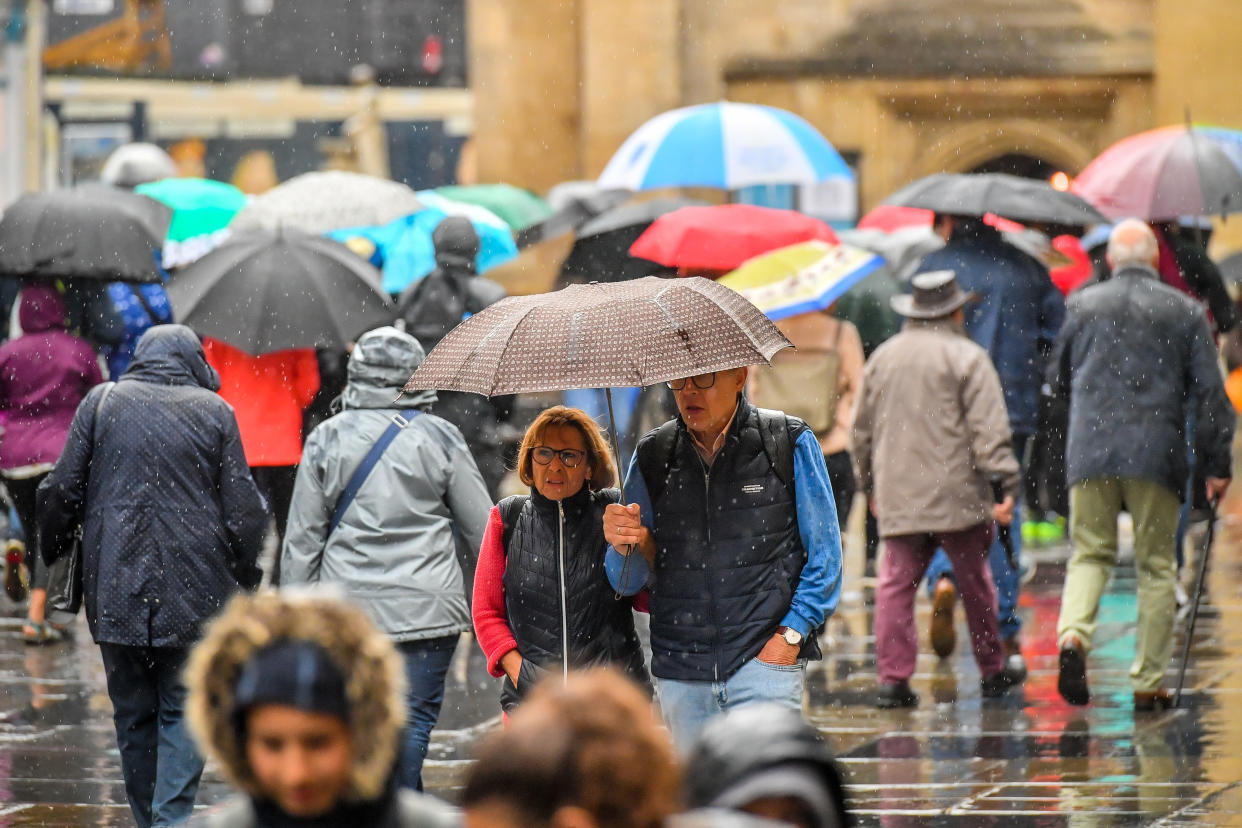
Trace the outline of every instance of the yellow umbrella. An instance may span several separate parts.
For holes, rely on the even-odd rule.
[[[721,283],[741,293],[774,321],[803,313],[825,309],[866,276],[884,264],[884,259],[868,251],[845,244],[831,244],[819,240],[800,243],[755,257],[719,279]]]

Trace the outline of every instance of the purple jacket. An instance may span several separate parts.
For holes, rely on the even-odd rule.
[[[65,306],[58,292],[49,285],[35,284],[24,288],[20,298],[19,320],[23,335],[0,346],[0,470],[42,463],[55,463],[63,449],[76,408],[91,387],[103,381],[94,351],[85,341],[65,331]]]

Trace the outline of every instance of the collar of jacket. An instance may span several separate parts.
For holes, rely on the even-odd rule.
[[[964,329],[955,323],[951,317],[941,317],[934,319],[916,319],[912,318],[906,319],[902,326],[903,330],[917,329],[942,331],[961,336],[966,336]]]
[[[739,392],[735,410],[733,418],[726,430],[723,444],[713,459],[713,463],[723,454],[729,446],[737,442],[737,435],[750,415],[756,408]],[[677,416],[678,430],[680,434],[688,443],[691,449],[695,454],[700,456],[696,441],[690,432],[679,411]]]
[[[579,491],[560,502],[568,519],[576,519],[589,509],[591,502],[591,491],[585,482]],[[542,495],[536,488],[532,486],[530,495],[532,503],[537,510],[553,515],[557,514],[557,507],[558,501],[552,500]]]
[[[1153,268],[1144,264],[1134,263],[1122,266],[1113,272],[1113,277],[1150,278],[1159,281],[1161,280],[1158,272]]]

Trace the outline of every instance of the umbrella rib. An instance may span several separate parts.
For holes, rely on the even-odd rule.
[[[537,306],[533,303],[521,311],[514,320],[497,360],[497,369],[493,375],[495,377],[489,389],[488,397],[495,396],[500,382],[499,377],[499,366],[505,364],[505,357],[512,343],[513,334],[517,327]],[[489,341],[502,325],[497,325],[492,328],[472,349],[466,357],[461,361],[459,369],[454,373],[453,380],[456,384],[462,381],[467,366],[480,352],[484,344]],[[510,320],[506,319],[506,323]]]

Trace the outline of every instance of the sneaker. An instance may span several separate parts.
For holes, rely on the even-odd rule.
[[[985,698],[997,698],[1003,696],[1010,688],[1019,684],[1023,681],[1025,675],[1020,676],[1006,668],[980,680],[981,695]]]
[[[1173,709],[1173,696],[1165,688],[1160,688],[1154,691],[1136,691],[1133,695],[1135,712],[1161,712]]]
[[[933,593],[930,632],[931,647],[939,657],[946,658],[953,653],[956,642],[956,633],[954,625],[953,612],[957,597],[956,587],[952,580],[943,576],[938,581]]]
[[[1023,545],[1026,546],[1037,544],[1038,523],[1034,521],[1028,520],[1022,522],[1020,528],[1020,533]]]
[[[1024,681],[1028,673],[1028,669],[1017,638],[1015,636],[1004,639],[1002,643],[1005,654],[1005,670],[1015,677],[1018,683]]]
[[[876,707],[882,709],[892,709],[914,707],[919,705],[919,697],[909,686],[907,680],[893,683],[881,683],[878,688],[876,700]]]
[[[1082,644],[1078,636],[1070,635],[1063,640],[1060,650],[1058,692],[1071,705],[1082,706],[1089,703],[1090,696],[1086,673],[1086,655]]]
[[[25,557],[25,546],[21,541],[10,540],[6,546],[5,553],[5,572],[4,585],[7,596],[14,602],[21,602],[27,598],[27,588],[21,572]]]
[[[1034,528],[1034,534],[1035,542],[1039,545],[1055,545],[1065,539],[1065,524],[1063,518],[1057,518],[1056,522],[1050,521],[1039,521]]]

